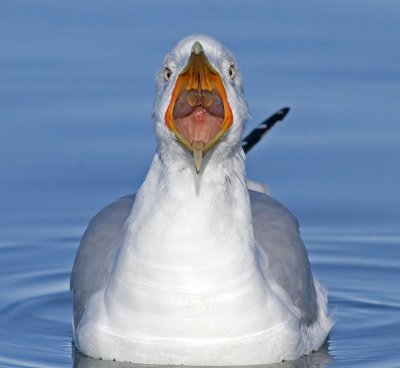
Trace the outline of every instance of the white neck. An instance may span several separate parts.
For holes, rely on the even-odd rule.
[[[196,174],[193,165],[188,165],[188,157],[176,156],[174,162],[159,150],[154,159],[148,175],[136,198],[130,217],[127,221],[122,245],[118,254],[106,294],[105,302],[110,315],[114,320],[119,318],[122,307],[130,313],[122,313],[121,329],[128,324],[128,314],[136,332],[141,336],[150,335],[156,319],[160,337],[168,338],[181,335],[190,319],[190,337],[216,337],[257,331],[264,325],[269,293],[257,264],[249,198],[245,180],[243,151],[239,150],[228,159],[220,160],[210,158],[200,175]],[[204,324],[204,317],[210,325]],[[132,310],[139,312],[136,317]],[[151,321],[144,316],[152,316]],[[233,322],[237,317],[241,322]]]
[[[195,171],[190,157],[176,156],[173,162],[159,151],[155,157],[148,175],[136,198],[136,202],[128,221],[125,247],[142,260],[149,258],[152,264],[159,262],[168,268],[169,278],[174,269],[190,268],[199,279],[198,283],[204,285],[210,268],[214,266],[220,268],[221,258],[227,259],[237,257],[242,261],[253,262],[253,254],[254,238],[251,217],[249,197],[245,180],[243,153],[239,151],[228,160],[209,160],[203,168],[202,174],[198,175]],[[223,275],[220,269],[219,276],[227,281],[232,275]],[[185,280],[180,279],[172,281],[175,286]]]

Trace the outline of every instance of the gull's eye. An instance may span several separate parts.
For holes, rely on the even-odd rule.
[[[167,67],[165,67],[164,70],[164,78],[167,83],[171,78],[172,76],[172,71]]]
[[[235,68],[233,64],[231,64],[229,68],[229,69],[228,73],[231,80],[233,80],[235,76]]]

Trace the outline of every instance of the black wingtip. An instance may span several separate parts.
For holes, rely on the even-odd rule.
[[[290,107],[284,107],[279,110],[274,114],[265,120],[261,123],[242,140],[242,147],[245,153],[246,153],[259,142],[264,135],[278,122],[283,120],[290,110]]]
[[[289,107],[285,107],[283,108],[279,111],[276,113],[280,113],[282,118],[282,119],[287,115],[290,110],[290,108]]]

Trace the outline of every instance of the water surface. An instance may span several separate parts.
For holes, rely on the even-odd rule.
[[[274,196],[292,210],[299,220],[314,272],[329,290],[329,306],[337,321],[324,348],[311,356],[277,367],[400,367],[400,175],[398,170],[400,154],[399,98],[400,94],[400,4],[388,1],[353,1],[284,3],[223,1],[195,3],[175,1],[148,4],[126,1],[113,2],[100,0],[95,2],[3,1],[0,16],[0,261],[0,367],[118,367],[122,364],[89,360],[73,352],[69,276],[79,239],[90,218],[102,207],[114,199],[137,190],[145,175],[155,149],[155,143],[150,116],[154,91],[153,78],[163,55],[179,38],[192,33],[207,33],[220,39],[234,52],[244,75],[246,94],[252,114],[249,129],[282,106],[291,106],[291,113],[248,157],[248,177],[268,184]]]

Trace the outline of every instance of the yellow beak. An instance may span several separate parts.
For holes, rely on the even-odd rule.
[[[233,114],[227,99],[225,88],[220,75],[210,63],[205,54],[201,42],[195,42],[192,47],[192,51],[187,64],[178,77],[165,116],[165,123],[181,145],[191,153],[194,158],[196,170],[199,174],[203,157],[217,144],[233,123]]]

